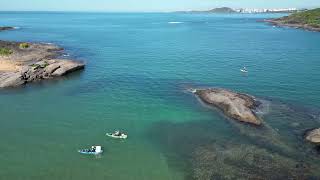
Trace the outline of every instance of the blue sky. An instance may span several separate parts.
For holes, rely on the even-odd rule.
[[[237,8],[239,7],[258,8],[277,8],[290,7],[307,8],[320,7],[320,0],[0,0],[1,2],[0,10],[26,10],[49,11],[165,11],[188,10],[204,10],[212,8],[225,6]]]

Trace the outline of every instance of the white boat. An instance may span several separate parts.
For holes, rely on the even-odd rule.
[[[245,67],[241,69],[239,70],[244,73],[248,73],[248,71]]]
[[[97,155],[103,153],[102,147],[100,146],[92,146],[91,149],[84,149],[78,150],[79,153],[89,155]]]
[[[122,135],[115,135],[115,133],[106,133],[106,137],[107,136],[118,139],[127,139],[128,136],[126,134],[122,133],[120,134]]]

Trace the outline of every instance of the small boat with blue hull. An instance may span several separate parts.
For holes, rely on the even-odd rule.
[[[92,146],[91,149],[84,149],[78,150],[79,153],[89,155],[97,155],[103,153],[102,147],[100,146]]]

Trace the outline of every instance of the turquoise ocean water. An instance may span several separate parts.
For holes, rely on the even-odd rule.
[[[18,41],[46,42],[53,43],[65,48],[68,57],[85,61],[87,65],[85,70],[60,79],[32,84],[16,89],[0,90],[0,179],[147,179],[207,179],[219,176],[208,171],[200,172],[199,166],[205,169],[215,165],[218,160],[202,159],[201,148],[217,154],[224,158],[223,167],[237,167],[241,170],[241,161],[227,162],[227,158],[234,160],[226,151],[238,152],[248,147],[258,148],[262,152],[274,157],[278,155],[281,162],[275,161],[270,169],[280,166],[285,170],[277,172],[282,175],[292,171],[281,158],[285,157],[306,175],[304,169],[310,170],[310,178],[319,178],[317,162],[320,158],[313,146],[303,141],[303,133],[306,129],[320,127],[320,33],[288,28],[278,28],[257,21],[266,18],[283,16],[285,14],[235,15],[160,13],[94,13],[0,12],[0,25],[20,27],[16,30],[1,32],[0,39]],[[206,107],[185,90],[190,87],[221,87],[251,94],[267,102],[261,112],[266,128],[258,132],[255,128],[229,120],[217,111]],[[77,149],[86,147],[96,144],[104,146],[105,153],[99,157],[83,156],[77,153]],[[126,141],[118,141],[105,137],[105,133],[117,129],[125,130],[130,136]],[[241,74],[239,70],[245,65],[250,72],[246,75]],[[240,172],[226,171],[231,177]],[[207,161],[211,162],[205,165],[198,163]],[[252,164],[247,166],[258,168]]]

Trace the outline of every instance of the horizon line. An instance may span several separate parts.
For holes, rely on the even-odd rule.
[[[29,9],[21,10],[0,10],[0,14],[2,12],[77,12],[96,13],[169,13],[185,11],[206,11],[211,10],[217,8],[223,8],[225,7],[233,9],[244,9],[245,7],[240,8],[236,8],[225,6],[219,6],[221,7],[216,7],[204,9],[184,9],[178,10],[180,9],[174,10],[153,10],[149,11],[139,10],[98,10],[55,10],[27,10]],[[287,8],[307,9],[315,9],[320,7],[285,7]],[[283,9],[284,7],[279,7],[277,8],[245,8],[248,9]]]

